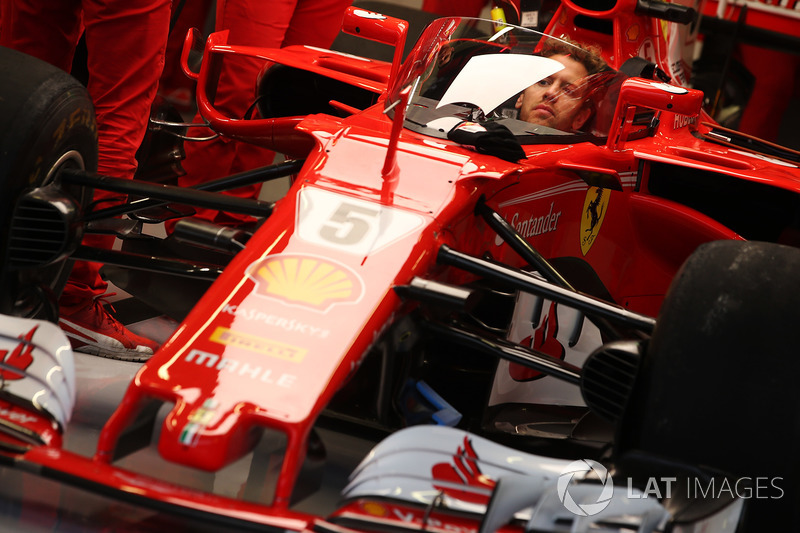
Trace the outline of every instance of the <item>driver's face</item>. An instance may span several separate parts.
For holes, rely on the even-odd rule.
[[[588,119],[591,113],[590,109],[583,105],[585,89],[581,87],[582,79],[588,75],[586,68],[579,62],[564,54],[557,54],[549,57],[563,64],[565,68],[549,77],[542,80],[524,90],[516,102],[515,107],[520,110],[519,118],[524,121],[547,126],[568,132],[580,129]]]

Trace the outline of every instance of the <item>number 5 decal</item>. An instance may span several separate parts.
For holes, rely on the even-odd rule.
[[[368,201],[307,186],[300,191],[297,226],[299,237],[308,242],[345,252],[360,255],[366,255],[376,251],[403,237],[422,225],[424,220],[421,216],[398,208],[384,206]]]
[[[320,229],[319,233],[322,238],[333,243],[345,245],[355,245],[362,241],[369,232],[372,225],[380,214],[379,210],[349,203],[342,203],[325,224]]]

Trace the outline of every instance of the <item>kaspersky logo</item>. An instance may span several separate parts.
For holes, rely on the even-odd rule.
[[[567,510],[578,516],[593,516],[603,511],[610,503],[614,490],[613,482],[606,468],[601,464],[589,459],[584,459],[572,462],[564,468],[557,481],[557,490],[559,499]],[[600,482],[596,487],[596,491],[592,491],[589,497],[585,494],[577,501],[570,492],[573,479],[584,479],[587,475],[593,473]]]
[[[335,304],[355,303],[361,299],[363,292],[363,282],[359,276],[347,266],[329,259],[312,256],[284,254],[266,257],[252,264],[247,271],[247,276],[255,282],[257,294],[284,302],[289,305],[295,305],[326,313]]]

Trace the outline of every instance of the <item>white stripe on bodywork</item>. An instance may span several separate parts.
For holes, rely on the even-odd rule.
[[[588,190],[589,186],[584,182],[570,182],[546,189],[541,190],[533,193],[506,201],[499,204],[499,208],[525,203],[532,201],[573,192],[579,192]]]

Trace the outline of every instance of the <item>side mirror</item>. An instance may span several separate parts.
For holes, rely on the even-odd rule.
[[[403,20],[360,8],[351,6],[346,10],[343,22],[342,31],[351,35],[361,37],[395,47],[390,75],[390,80],[395,78],[401,64],[409,23]]]
[[[197,82],[203,57],[204,45],[204,39],[202,33],[196,28],[191,28],[185,37],[180,59],[180,66],[185,75]]]
[[[652,80],[634,77],[626,80],[622,83],[611,127],[609,133],[608,146],[614,149],[619,149],[627,141],[629,133],[633,130],[633,118],[637,107],[663,111],[688,116],[698,116],[701,112],[701,108],[703,100],[703,92],[699,90],[686,88]]]

